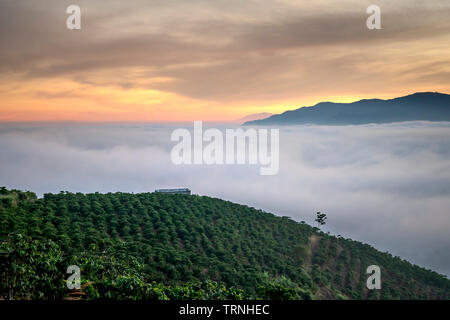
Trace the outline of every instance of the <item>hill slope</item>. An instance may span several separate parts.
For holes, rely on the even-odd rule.
[[[281,125],[304,124],[341,125],[356,124],[379,123],[390,123],[395,122],[420,120],[425,121],[450,121],[450,95],[430,92],[424,92],[393,99],[385,100],[376,99],[362,100],[351,103],[341,103],[323,102],[310,107],[305,107],[275,115],[265,119],[246,122],[245,125]]]
[[[217,199],[203,196],[167,195],[150,193],[134,194],[123,193],[93,194],[70,193],[46,194],[39,200],[33,194],[3,189],[0,201],[0,240],[6,241],[11,233],[24,234],[36,239],[53,240],[63,250],[62,259],[91,252],[85,262],[83,274],[94,268],[90,257],[109,254],[113,257],[113,261],[136,259],[143,266],[138,270],[143,282],[155,281],[167,285],[181,284],[195,280],[203,281],[210,280],[218,281],[229,287],[242,288],[254,298],[258,291],[258,285],[267,278],[294,286],[311,298],[326,299],[344,298],[363,299],[369,298],[436,299],[449,299],[450,281],[437,273],[419,267],[386,253],[381,253],[370,246],[359,242],[328,235],[311,226],[248,207]],[[382,271],[382,289],[368,291],[365,286],[367,265],[379,265]],[[134,267],[128,267],[127,272],[135,272]]]

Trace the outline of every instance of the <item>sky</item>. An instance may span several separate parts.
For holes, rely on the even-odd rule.
[[[250,114],[264,112],[276,113],[325,101],[348,102],[364,98],[390,98],[420,91],[450,92],[450,0],[328,0],[139,0],[129,1],[107,0],[0,0],[0,122],[44,121],[131,122],[232,121]],[[66,7],[75,3],[81,7],[81,30],[67,30],[66,25]],[[373,3],[381,7],[381,30],[369,30],[366,26],[366,8]]]
[[[45,193],[65,191],[76,192],[152,192],[158,188],[189,187],[194,194],[211,196],[259,208],[280,216],[288,216],[297,221],[303,220],[312,225],[317,211],[327,214],[328,220],[323,230],[372,245],[379,250],[390,253],[412,262],[450,276],[450,221],[449,217],[450,199],[450,123],[407,122],[394,124],[347,126],[301,126],[280,128],[280,158],[278,175],[260,176],[260,165],[175,165],[171,160],[171,150],[175,143],[170,141],[171,132],[176,126],[148,124],[4,124],[0,129],[0,183],[10,189],[30,190],[41,196]],[[191,122],[180,127],[193,131]]]

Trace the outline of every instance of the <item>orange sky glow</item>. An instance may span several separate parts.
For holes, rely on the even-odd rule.
[[[449,1],[437,1],[433,7],[420,3],[398,0],[382,7],[383,30],[367,30],[365,9],[371,1],[327,1],[308,2],[268,0],[257,7],[249,1],[233,8],[222,1],[207,1],[194,7],[182,1],[149,5],[139,1],[133,8],[114,1],[96,2],[79,0],[83,18],[81,30],[68,30],[65,26],[65,1],[56,1],[51,5],[38,8],[30,1],[5,3],[0,6],[0,18],[6,26],[2,30],[0,60],[0,122],[43,121],[128,122],[235,121],[250,114],[265,112],[279,113],[324,101],[349,102],[369,98],[391,98],[423,91],[450,92],[450,7]],[[422,19],[409,19],[412,14],[420,14]],[[340,4],[338,10],[330,4]]]

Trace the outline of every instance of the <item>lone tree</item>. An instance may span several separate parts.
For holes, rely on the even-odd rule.
[[[326,214],[319,212],[316,213],[316,218],[315,220],[318,224],[319,228],[322,224],[323,226],[326,222],[327,218]]]

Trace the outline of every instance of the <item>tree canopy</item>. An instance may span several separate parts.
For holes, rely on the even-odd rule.
[[[249,207],[205,196],[149,193],[133,194],[126,193],[88,194],[64,192],[36,197],[33,193],[2,189],[0,193],[1,293],[2,298],[15,298],[60,299],[69,293],[65,286],[66,268],[70,265],[80,265],[83,288],[90,298],[131,299],[206,299],[223,298],[236,299],[249,298],[286,299],[449,299],[449,280],[443,276],[377,250],[367,244],[326,234],[311,226]],[[381,290],[369,291],[365,286],[367,266],[375,264],[381,266],[383,285]]]

